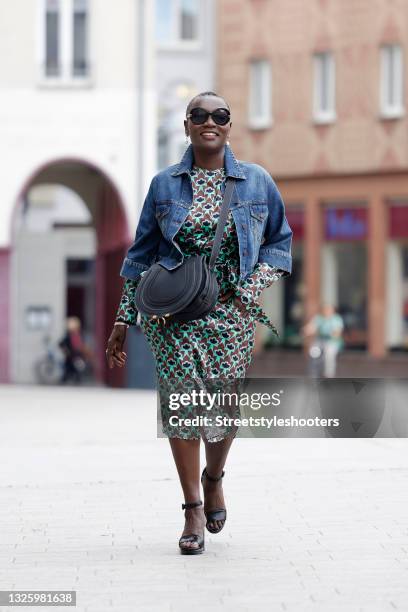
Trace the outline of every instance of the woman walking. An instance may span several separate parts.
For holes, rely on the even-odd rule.
[[[136,323],[137,312],[134,303],[135,290],[142,275],[157,260],[168,269],[174,269],[188,257],[198,254],[210,256],[227,177],[234,179],[234,191],[230,204],[219,253],[214,268],[220,288],[220,294],[215,307],[203,318],[182,322],[169,322],[163,335],[159,319],[140,314],[140,324],[154,355],[159,386],[170,378],[182,381],[189,379],[206,381],[220,378],[234,380],[244,378],[252,357],[256,320],[276,330],[258,303],[262,291],[280,277],[290,274],[292,232],[286,220],[283,201],[273,180],[263,167],[236,159],[229,145],[228,139],[232,124],[230,108],[224,99],[213,92],[203,92],[192,99],[187,107],[184,125],[187,143],[191,141],[180,163],[165,168],[153,178],[141,212],[134,242],[127,252],[121,271],[125,281],[116,319],[106,350],[109,367],[125,365],[126,355],[123,351],[127,327]],[[179,546],[182,554],[197,554],[204,551],[204,524],[211,533],[218,533],[224,526],[227,514],[222,485],[226,460],[237,429],[231,426],[188,426],[174,424],[168,404],[162,395],[160,405],[163,432],[168,436],[184,496],[185,524]],[[200,476],[200,439],[205,445],[206,464]],[[193,407],[187,406],[177,411],[178,417],[194,416]],[[200,479],[203,487],[204,505],[200,493]]]

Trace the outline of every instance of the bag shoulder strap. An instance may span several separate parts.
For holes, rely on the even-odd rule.
[[[211,254],[209,262],[209,268],[213,270],[214,265],[219,253],[222,238],[226,222],[233,191],[235,182],[231,177],[227,177],[226,184],[222,204],[220,209],[219,218],[217,224],[215,236]]]

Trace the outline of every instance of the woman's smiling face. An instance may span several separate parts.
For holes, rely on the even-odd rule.
[[[220,125],[216,124],[210,115],[202,125],[195,125],[188,117],[184,122],[186,136],[190,136],[193,147],[199,149],[204,152],[215,152],[223,149],[229,135],[232,124],[230,121],[225,125]],[[220,108],[229,109],[223,98],[214,96],[205,96],[196,99],[189,110],[190,113],[193,108],[201,108],[210,112]]]

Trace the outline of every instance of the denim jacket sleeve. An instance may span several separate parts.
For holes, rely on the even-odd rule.
[[[157,252],[161,236],[161,232],[155,214],[155,176],[152,180],[142,208],[133,244],[129,248],[123,262],[120,274],[123,277],[137,280],[141,273],[150,267]]]
[[[265,172],[265,178],[267,182],[267,194],[268,216],[264,234],[264,242],[260,245],[258,261],[260,263],[265,262],[284,271],[283,277],[291,274],[292,264],[291,246],[293,233],[289,225],[285,215],[285,207],[280,193],[274,181],[269,173]]]

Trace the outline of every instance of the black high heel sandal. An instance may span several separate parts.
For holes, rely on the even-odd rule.
[[[206,526],[207,530],[211,533],[219,533],[224,527],[227,515],[227,512],[225,508],[217,508],[210,511],[204,511],[207,521]],[[222,469],[222,474],[218,478],[210,477],[205,467],[202,473],[201,478],[202,485],[204,476],[210,481],[217,482],[223,478],[225,473]],[[221,528],[210,528],[208,524],[215,521],[223,521]]]
[[[179,545],[181,554],[185,554],[189,555],[200,554],[205,551],[204,533],[203,531],[203,536],[196,534],[187,534],[181,537],[179,541]],[[200,499],[199,501],[187,503],[182,503],[182,509],[188,509],[200,506],[203,502]],[[180,545],[184,542],[195,542],[199,543],[197,547],[187,547]]]

